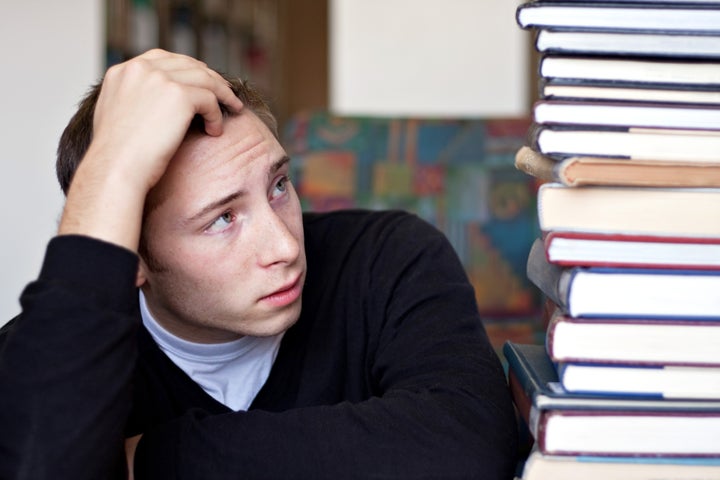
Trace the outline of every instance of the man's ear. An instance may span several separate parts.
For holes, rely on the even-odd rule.
[[[140,287],[144,285],[147,281],[147,270],[148,272],[147,266],[142,258],[140,258],[137,272],[136,281],[136,287]]]

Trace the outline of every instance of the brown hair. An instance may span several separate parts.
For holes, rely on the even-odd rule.
[[[63,193],[67,195],[72,179],[92,140],[93,134],[93,116],[102,85],[101,82],[92,86],[79,104],[78,109],[62,133],[57,150],[56,163],[56,174]],[[256,90],[244,80],[223,76],[237,97],[243,102],[244,106],[255,114],[270,130],[278,139],[277,122],[267,104]],[[191,123],[188,131],[204,131],[203,119],[197,115]],[[225,117],[229,114],[228,110],[221,103],[220,107]]]

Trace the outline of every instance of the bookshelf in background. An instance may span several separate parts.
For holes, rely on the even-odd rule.
[[[277,117],[281,130],[288,118],[299,111],[325,109],[328,104],[328,8],[325,0],[106,0],[106,61],[109,66],[156,47],[197,57],[219,71],[249,80],[263,93]]]
[[[242,72],[265,92],[271,92],[277,88],[273,84],[279,56],[278,33],[279,1],[273,0],[107,0],[106,16],[107,36],[106,64],[111,65],[123,61],[149,49],[157,47],[199,58],[217,70],[234,74]]]

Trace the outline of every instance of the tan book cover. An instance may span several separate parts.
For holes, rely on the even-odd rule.
[[[542,231],[584,231],[588,232],[677,236],[720,237],[720,188],[662,188],[599,186],[570,187],[557,183],[544,183],[538,191],[538,211],[539,225]]]
[[[603,185],[658,187],[720,187],[720,164],[701,162],[681,162],[592,157],[572,157],[562,160],[555,160],[536,151],[525,145],[516,154],[515,165],[518,169],[541,180],[561,183],[568,186]]]

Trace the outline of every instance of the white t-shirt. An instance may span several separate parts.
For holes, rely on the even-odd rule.
[[[267,379],[278,352],[283,333],[269,337],[254,337],[246,336],[234,341],[216,344],[203,344],[186,341],[174,335],[162,327],[153,317],[148,308],[142,291],[140,291],[140,308],[143,324],[159,347],[173,362],[214,398],[235,411],[246,411]]]

